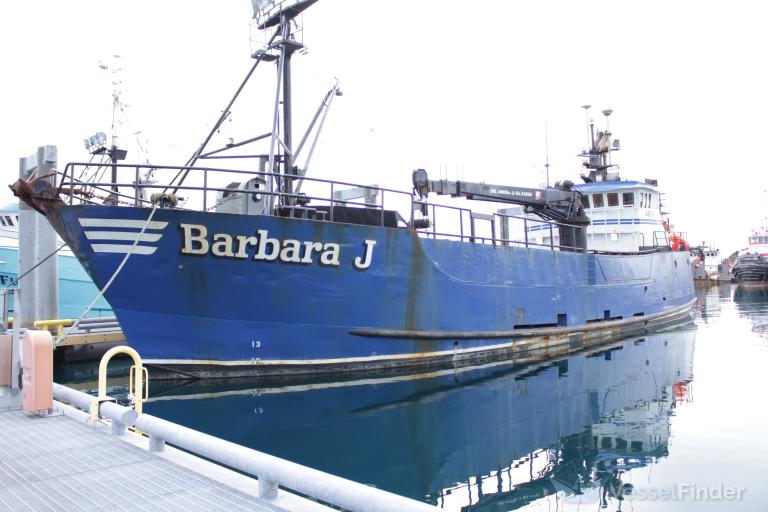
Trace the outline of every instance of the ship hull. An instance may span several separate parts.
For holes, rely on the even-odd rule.
[[[732,271],[733,275],[737,282],[764,282],[768,281],[768,261],[763,256],[753,253],[748,253],[739,256],[735,262]]]
[[[288,218],[158,209],[144,233],[139,233],[151,210],[143,208],[63,205],[47,214],[100,289],[108,283],[125,257],[126,246],[105,241],[116,233],[142,238],[105,293],[129,342],[155,370],[152,377],[342,373],[361,370],[384,371],[474,363],[503,358],[522,358],[533,352],[550,351],[555,355],[690,320],[694,289],[688,253],[666,252],[629,255],[590,254],[422,238],[413,230]]]

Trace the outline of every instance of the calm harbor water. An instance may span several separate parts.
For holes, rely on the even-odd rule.
[[[498,365],[421,376],[268,386],[252,382],[152,384],[147,412],[280,457],[453,510],[493,511],[516,510],[731,510],[764,510],[768,499],[768,426],[762,377],[768,365],[768,288],[721,285],[699,290],[695,324],[677,330],[628,339],[600,350],[526,368]],[[78,374],[81,368],[59,376],[62,382]]]

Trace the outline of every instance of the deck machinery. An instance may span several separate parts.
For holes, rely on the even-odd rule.
[[[441,180],[430,180],[425,169],[418,169],[412,172],[414,191],[423,199],[431,192],[441,195],[449,195],[453,197],[463,197],[467,199],[512,204],[523,206],[526,213],[533,213],[545,220],[557,222],[561,250],[586,251],[586,227],[591,221],[582,208],[580,191],[572,190],[573,183],[568,180],[556,183],[554,188],[538,189],[489,184],[476,182]]]

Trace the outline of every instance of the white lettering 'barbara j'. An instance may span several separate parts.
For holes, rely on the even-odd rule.
[[[209,255],[220,257],[238,259],[251,259],[255,261],[279,261],[284,263],[305,264],[318,263],[325,266],[340,266],[340,244],[328,242],[306,241],[271,238],[267,230],[261,229],[257,230],[255,235],[233,235],[225,233],[216,233],[209,235],[207,227],[203,225],[180,223],[179,227],[182,232],[182,242],[181,253],[185,255]],[[354,268],[364,270],[369,269],[373,256],[373,248],[376,244],[376,240],[364,240],[364,255],[356,257],[353,262]]]
[[[372,256],[373,248],[376,244],[376,240],[365,240],[364,244],[365,250],[363,258],[359,256],[355,258],[353,263],[355,268],[358,270],[366,270],[370,265],[372,260]]]

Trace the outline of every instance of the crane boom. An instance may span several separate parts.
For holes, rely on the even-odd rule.
[[[414,189],[420,198],[425,198],[431,193],[475,200],[514,204],[523,206],[527,213],[533,213],[546,220],[569,224],[569,226],[559,226],[561,245],[578,249],[586,249],[586,237],[585,230],[590,221],[582,206],[580,192],[571,189],[573,184],[569,181],[556,184],[555,188],[539,189],[498,185],[476,182],[444,180],[430,180],[425,169],[416,169],[412,174]]]

